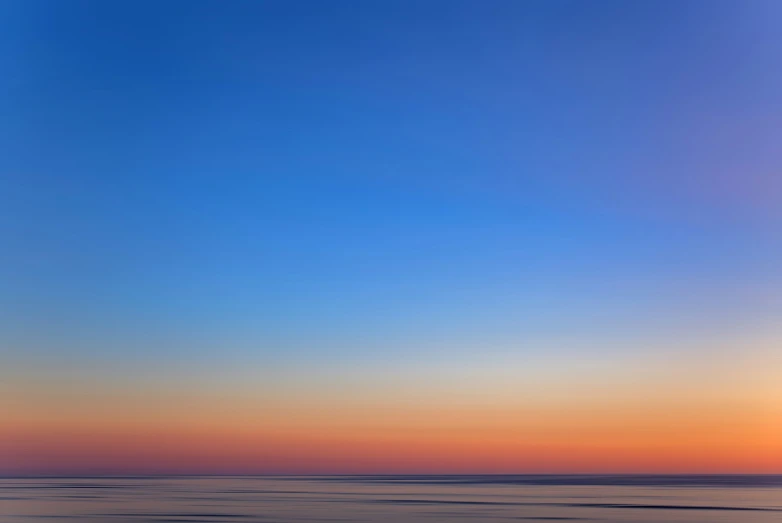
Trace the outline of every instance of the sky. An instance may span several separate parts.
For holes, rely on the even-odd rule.
[[[782,5],[772,0],[598,1],[541,0],[125,1],[5,0],[0,12],[0,474],[271,473],[782,472],[782,149],[777,144],[782,126]]]

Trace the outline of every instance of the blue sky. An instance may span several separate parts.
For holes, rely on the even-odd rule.
[[[550,340],[568,340],[572,355],[622,344],[622,340],[692,336],[767,320],[779,295],[778,162],[770,134],[779,116],[781,43],[770,20],[781,13],[773,2],[354,2],[49,2],[3,3],[2,124],[7,273],[3,277],[4,330],[18,344],[51,353],[105,355],[114,360],[141,353],[156,359],[197,353],[299,355],[322,360],[396,351],[404,358],[436,346],[486,351],[509,347],[528,352]]]

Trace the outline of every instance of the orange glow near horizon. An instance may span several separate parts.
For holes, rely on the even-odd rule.
[[[728,402],[714,391],[704,397],[694,397],[669,385],[669,391],[655,395],[633,389],[615,390],[613,396],[591,397],[584,390],[558,402],[508,397],[492,406],[449,403],[441,399],[402,404],[391,399],[360,402],[346,398],[276,401],[224,398],[220,401],[205,394],[142,400],[116,394],[104,401],[97,397],[56,401],[51,397],[21,403],[0,422],[0,453],[12,471],[19,473],[55,472],[136,473],[420,473],[627,472],[714,472],[773,473],[782,469],[782,412],[778,403],[761,388],[741,401]]]
[[[508,359],[430,368],[366,368],[361,376],[351,369],[318,369],[295,380],[283,375],[276,380],[243,379],[238,368],[230,382],[215,382],[211,374],[199,374],[190,370],[148,377],[142,386],[137,379],[88,377],[79,369],[53,377],[40,373],[37,380],[8,378],[1,386],[0,453],[7,473],[29,474],[44,473],[259,473],[612,473],[778,473],[782,468],[782,389],[778,351],[773,343],[758,345],[739,359],[714,357],[705,365],[698,352],[664,353],[633,360],[608,360],[576,365],[561,361],[532,367]]]

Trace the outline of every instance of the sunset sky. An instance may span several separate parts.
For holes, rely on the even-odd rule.
[[[553,472],[782,472],[782,3],[774,0],[567,1],[563,0],[105,1],[12,0],[0,3],[0,474]]]

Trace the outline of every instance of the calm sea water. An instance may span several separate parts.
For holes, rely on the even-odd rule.
[[[716,522],[747,523],[782,522],[782,476],[524,476],[353,476],[331,477],[252,477],[14,478],[0,479],[0,520],[4,523],[48,523],[59,520],[95,523],[194,522],[340,522],[431,523],[461,521],[506,522],[510,520],[620,522]]]

